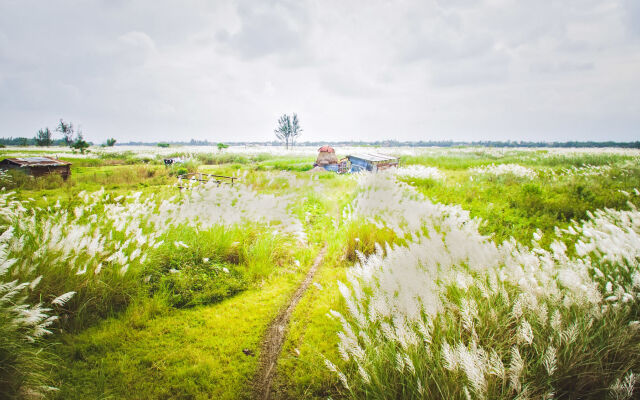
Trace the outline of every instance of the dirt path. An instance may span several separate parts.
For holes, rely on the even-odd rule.
[[[260,354],[259,369],[255,377],[254,399],[269,400],[271,391],[271,384],[276,371],[276,366],[285,338],[290,317],[293,311],[311,283],[316,272],[323,260],[327,249],[326,244],[315,259],[304,280],[300,285],[286,306],[281,309],[279,313],[269,326],[262,344],[262,348]]]

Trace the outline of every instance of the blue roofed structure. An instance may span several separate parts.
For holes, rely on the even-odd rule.
[[[396,157],[390,156],[378,153],[356,153],[346,157],[350,165],[348,168],[349,172],[354,172],[367,171],[374,172],[398,166],[400,160]]]

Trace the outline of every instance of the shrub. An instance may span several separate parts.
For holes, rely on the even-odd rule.
[[[216,226],[206,230],[196,230],[188,227],[172,230],[168,235],[164,244],[152,252],[142,271],[145,281],[149,282],[150,293],[166,298],[169,304],[176,307],[184,307],[217,302],[247,288],[249,284],[257,279],[266,277],[277,267],[285,264],[290,261],[291,251],[287,241],[279,235],[273,235],[254,225],[240,225],[230,227]]]
[[[206,261],[201,261],[188,264],[182,264],[179,269],[171,269],[163,271],[157,271],[156,274],[150,275],[153,288],[161,297],[166,299],[169,305],[176,307],[185,307],[215,303],[246,289],[247,285],[246,279],[241,271],[235,268],[234,264],[217,264]]]

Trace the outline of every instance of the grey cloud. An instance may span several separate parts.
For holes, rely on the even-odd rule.
[[[320,81],[323,87],[331,93],[350,98],[365,98],[380,94],[381,90],[378,86],[371,82],[366,82],[360,75],[336,71],[331,71],[322,74]]]
[[[565,62],[556,62],[540,63],[532,64],[530,68],[532,72],[541,74],[552,75],[568,73],[572,73],[584,71],[589,71],[595,69],[595,64],[592,62],[574,62],[569,61]]]
[[[640,36],[640,2],[636,0],[623,0],[625,13],[625,21],[630,31],[634,34]]]
[[[431,82],[436,86],[473,86],[491,83],[493,84],[507,81],[509,77],[509,58],[505,53],[491,52],[481,57],[465,60],[456,60],[446,63],[442,63],[432,66],[431,71]]]
[[[402,56],[402,62],[408,62],[426,60],[444,61],[473,58],[484,54],[491,51],[494,42],[489,37],[480,35],[476,36],[471,35],[467,36],[463,35],[450,36],[448,37],[440,34],[427,34],[418,39],[417,38],[404,49]]]
[[[305,42],[305,35],[303,22],[306,18],[296,6],[284,3],[273,3],[270,7],[258,6],[252,3],[248,4],[241,2],[237,8],[238,15],[240,19],[240,29],[234,33],[224,30],[220,31],[217,36],[220,41],[228,46],[231,51],[239,55],[246,60],[250,60],[274,54],[276,55],[285,56],[290,52],[301,49]]]

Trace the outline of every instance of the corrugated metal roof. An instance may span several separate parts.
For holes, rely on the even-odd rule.
[[[397,160],[397,157],[388,156],[383,154],[375,153],[357,153],[349,156],[347,157],[352,157],[357,158],[368,161],[376,162],[381,161],[393,161]]]
[[[10,158],[4,159],[10,162],[23,166],[58,166],[69,165],[72,163],[64,161],[48,157],[24,157],[20,158]]]

